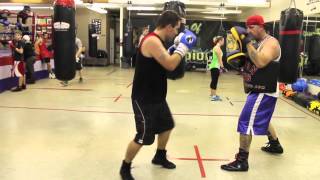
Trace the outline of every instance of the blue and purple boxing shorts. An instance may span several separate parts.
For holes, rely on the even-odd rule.
[[[268,133],[268,127],[274,111],[277,99],[276,97],[270,96],[263,93],[250,93],[247,97],[247,99],[244,107],[239,118],[237,131],[241,134],[245,134],[260,135],[267,135]]]

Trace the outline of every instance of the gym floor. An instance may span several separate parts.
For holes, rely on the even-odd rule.
[[[135,131],[134,118],[130,99],[134,70],[109,67],[85,67],[84,72],[84,82],[79,84],[75,78],[68,87],[61,87],[59,81],[54,79],[39,80],[36,84],[27,86],[27,90],[15,93],[8,91],[0,93],[0,180],[120,180],[119,169],[128,143],[134,137]],[[167,170],[151,164],[151,160],[155,152],[156,144],[142,148],[133,163],[132,175],[139,180],[179,180],[215,179],[228,180],[235,179],[258,180],[266,179],[279,180],[290,179],[295,180],[318,179],[320,175],[320,121],[318,117],[281,96],[278,101],[272,122],[276,128],[280,141],[284,148],[284,155],[270,155],[259,150],[268,140],[263,136],[254,136],[249,157],[249,171],[240,173],[222,171],[219,166],[232,160],[239,147],[239,136],[236,130],[238,117],[243,107],[246,96],[243,91],[242,78],[234,72],[225,73],[220,76],[218,87],[218,93],[224,101],[214,102],[210,101],[209,92],[210,74],[203,72],[188,72],[183,79],[175,81],[168,81],[168,93],[167,100],[175,119],[176,125],[168,145],[168,156],[178,167],[174,170]]]

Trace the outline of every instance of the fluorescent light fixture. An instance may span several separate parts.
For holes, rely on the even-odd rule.
[[[10,5],[8,6],[1,6],[1,9],[6,9],[12,11],[18,11],[23,10],[24,5],[23,7],[22,5],[20,6],[16,5],[10,6]],[[53,7],[51,6],[31,6],[31,9],[53,9]]]
[[[100,8],[107,9],[118,9],[124,5],[117,3],[94,3],[95,6]],[[93,4],[88,3],[84,3],[85,6],[89,6]]]
[[[203,11],[209,12],[207,13],[210,14],[240,14],[241,10],[222,9],[216,8],[205,8],[207,9],[199,8],[185,8],[186,12],[198,12],[203,13]],[[129,10],[136,11],[163,11],[163,8],[161,7],[143,6],[127,6],[128,11]]]
[[[249,0],[251,1],[245,0],[228,0],[228,2],[239,3],[247,3],[254,4],[265,3],[268,1],[264,0]]]
[[[91,10],[101,14],[107,14],[108,12],[108,11],[102,8],[101,8],[98,6],[94,4],[89,4],[91,5],[87,5],[86,7]]]
[[[227,7],[236,7],[234,6],[241,7],[266,7],[264,8],[270,7],[270,0],[218,0],[180,0],[180,1],[185,3],[186,6],[191,5],[210,6],[216,6],[216,7],[220,6],[221,2],[224,2],[226,8]],[[145,6],[154,6],[156,5],[163,6],[163,3],[167,1],[161,0],[130,0],[132,1],[134,5]],[[124,3],[128,1],[122,0],[108,0],[108,3]],[[185,9],[188,10],[188,9],[189,8]]]
[[[139,10],[144,11],[151,11],[162,10],[162,8],[151,7],[145,6],[128,6],[127,8],[128,10],[132,10],[141,11]]]
[[[84,4],[83,1],[84,0],[74,0],[75,4],[78,5]]]
[[[11,10],[15,11],[13,10],[23,10],[23,6],[1,6],[1,9]]]
[[[52,6],[48,6],[46,7],[32,7],[32,9],[48,9],[53,10],[53,7]]]
[[[156,13],[137,13],[137,15],[142,16],[157,16],[161,14]]]
[[[205,16],[202,18],[208,19],[212,19],[223,20],[228,19],[226,17],[214,16]]]
[[[266,0],[228,0],[228,2],[224,4],[227,5],[238,5],[240,8],[240,6],[255,7],[269,7],[271,3]]]
[[[318,20],[303,20],[303,22],[308,23],[319,23],[320,21]]]
[[[222,10],[207,11],[202,12],[200,13],[207,14],[240,14],[243,12],[240,10],[235,10],[221,9]]]

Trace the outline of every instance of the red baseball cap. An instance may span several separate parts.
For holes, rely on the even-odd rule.
[[[258,15],[251,15],[253,16],[249,16],[247,19],[246,24],[248,26],[252,25],[256,25],[263,26],[264,24],[264,20],[262,16]]]

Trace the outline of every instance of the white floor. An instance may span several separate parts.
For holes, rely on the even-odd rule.
[[[130,99],[134,69],[121,69],[110,66],[108,67],[86,67],[84,71],[84,83],[78,83],[77,79],[73,80],[68,87],[62,87],[57,80],[50,79],[40,80],[36,84],[28,86],[26,91],[13,93],[9,91],[0,94],[0,180],[119,180],[119,168],[129,141],[134,137],[135,128]],[[238,148],[238,135],[236,131],[237,121],[246,97],[243,90],[241,77],[232,72],[222,75],[219,80],[218,93],[223,98],[223,102],[211,102],[209,98],[209,92],[210,74],[203,72],[188,72],[183,79],[176,81],[169,81],[167,99],[175,119],[176,125],[168,145],[168,154],[170,159],[176,163],[178,169],[168,170],[155,166],[150,163],[155,150],[155,145],[144,147],[133,162],[132,173],[137,180],[186,180],[209,179],[232,180],[238,179],[253,180],[310,180],[320,179],[320,124],[319,117],[296,105],[292,102],[282,97],[278,100],[277,107],[272,120],[285,151],[283,155],[275,156],[264,153],[260,149],[266,141],[266,137],[258,136],[253,138],[249,159],[250,168],[248,172],[240,173],[225,172],[220,169],[220,165],[233,160]]]

